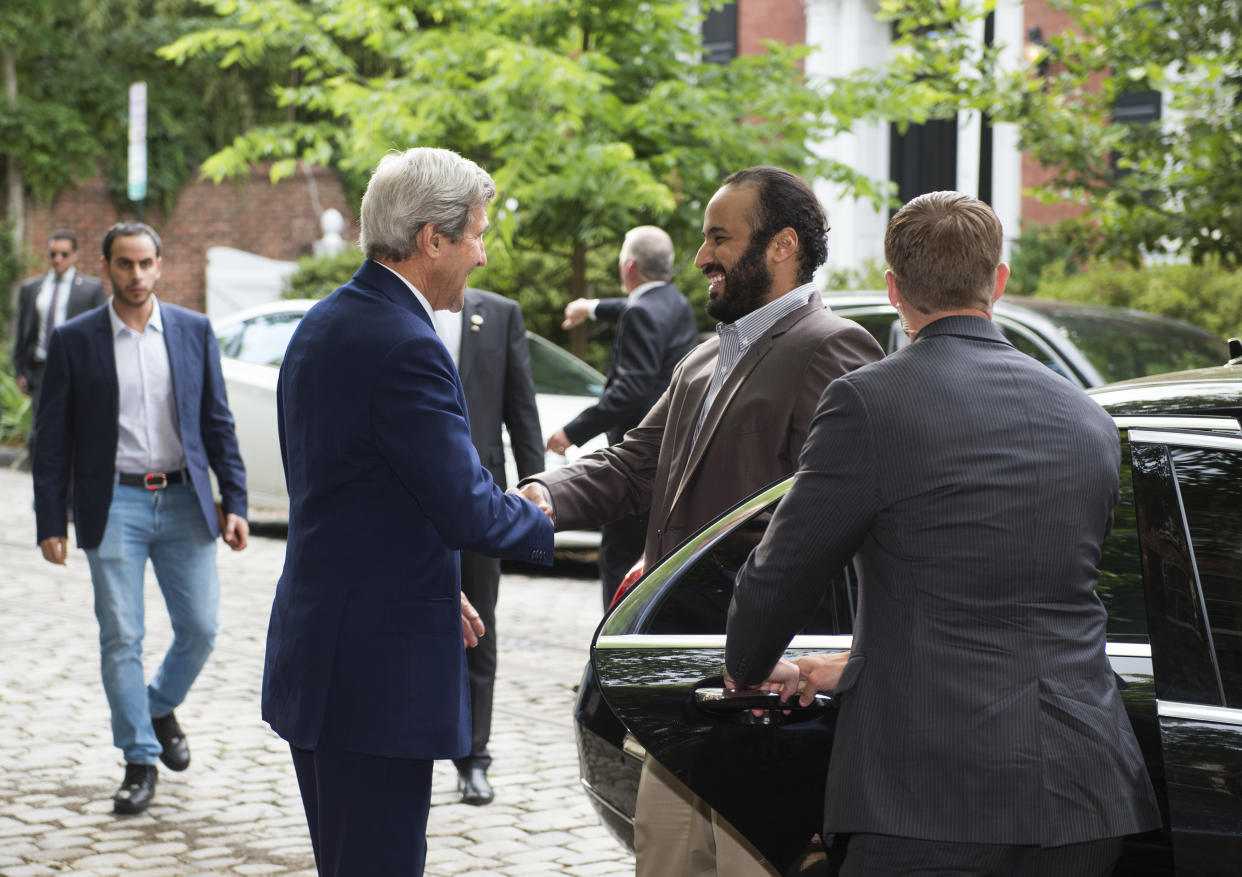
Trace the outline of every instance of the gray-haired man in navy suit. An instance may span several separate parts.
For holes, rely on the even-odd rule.
[[[908,347],[832,381],[819,403],[792,486],[737,581],[727,628],[726,668],[738,686],[763,686],[809,702],[815,690],[833,690],[840,710],[828,774],[824,835],[852,833],[841,874],[1107,875],[1121,852],[1122,835],[1156,828],[1161,823],[1149,777],[1105,651],[1106,610],[1096,594],[1101,550],[1119,493],[1119,440],[1112,420],[1082,391],[1014,348],[990,319],[1007,279],[1000,223],[988,205],[958,192],[937,192],[913,199],[893,217],[885,239],[888,293],[913,341]],[[780,660],[787,644],[823,596],[824,574],[853,558],[859,569],[859,606],[851,652]]]

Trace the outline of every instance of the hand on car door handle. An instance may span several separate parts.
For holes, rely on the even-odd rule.
[[[754,690],[731,690],[713,687],[704,687],[694,689],[694,699],[696,707],[710,715],[746,723],[775,723],[805,721],[822,715],[836,705],[830,695],[816,694],[812,703],[804,707],[796,700],[782,701],[777,693]]]

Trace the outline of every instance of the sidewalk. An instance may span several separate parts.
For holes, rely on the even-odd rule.
[[[46,564],[35,545],[29,474],[0,468],[0,804],[0,876],[9,877],[71,873],[89,875],[314,875],[313,858],[287,747],[259,718],[259,691],[268,609],[285,550],[282,539],[258,537],[239,555],[221,545],[222,631],[212,657],[178,715],[190,739],[194,762],[184,774],[161,769],[155,800],[147,814],[122,818],[111,813],[111,796],[123,773],[119,752],[111,746],[107,708],[98,674],[97,632],[85,557],[75,548],[65,569]],[[598,585],[594,580],[507,575],[500,590],[501,648],[492,744],[496,803],[479,809],[457,803],[455,771],[449,763],[436,764],[426,873],[432,877],[555,875],[614,877],[633,874],[633,861],[600,825],[579,785],[572,725],[573,693],[598,616]],[[148,573],[146,663],[150,673],[171,636],[159,592]]]

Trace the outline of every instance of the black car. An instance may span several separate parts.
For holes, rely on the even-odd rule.
[[[1114,384],[1091,392],[1116,421],[1122,444],[1122,494],[1104,551],[1098,592],[1109,611],[1107,654],[1125,686],[1122,693],[1160,800],[1164,829],[1129,838],[1116,874],[1219,875],[1242,873],[1242,501],[1242,364]],[[641,761],[649,752],[725,816],[786,874],[827,874],[830,869],[821,845],[811,842],[821,824],[825,777],[836,718],[830,697],[787,716],[772,708],[757,720],[749,712],[758,700],[721,697],[725,619],[735,573],[760,536],[769,513],[788,489],[790,478],[758,492],[691,538],[647,574],[599,625],[575,712],[583,786],[604,822],[625,845],[633,847],[632,816]],[[849,649],[857,593],[853,570],[844,567],[825,586],[826,600],[790,646],[789,655]]]
[[[1013,345],[1084,389],[1127,379],[1217,365],[1226,359],[1226,342],[1205,330],[1178,320],[1125,308],[1013,296],[1005,296],[994,305],[994,321]],[[822,297],[835,313],[862,324],[889,353],[909,343],[885,292],[856,292],[852,293],[825,293]]]

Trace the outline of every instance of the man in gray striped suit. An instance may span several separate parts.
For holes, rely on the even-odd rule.
[[[942,192],[917,197],[894,215],[885,238],[888,293],[914,343],[832,382],[819,403],[793,485],[738,579],[728,620],[727,672],[739,687],[760,686],[790,696],[834,689],[840,710],[827,783],[824,835],[852,833],[842,875],[945,873],[960,875],[1108,875],[1121,850],[1121,835],[1157,828],[1161,822],[1148,775],[1105,652],[1106,611],[1095,593],[1101,549],[1118,495],[1119,446],[1115,427],[1097,404],[1068,382],[1014,349],[989,319],[1010,272],[1001,260],[1002,228],[989,206],[960,193]],[[842,567],[853,556],[860,572],[860,596],[852,652],[784,662],[782,651],[821,597],[825,570]]]

